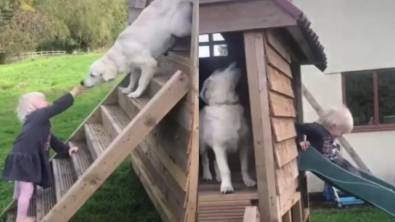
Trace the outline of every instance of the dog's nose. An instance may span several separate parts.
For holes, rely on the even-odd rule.
[[[81,86],[84,86],[84,82],[83,79],[80,83]]]

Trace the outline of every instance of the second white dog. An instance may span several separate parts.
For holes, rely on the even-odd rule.
[[[251,147],[252,149],[250,131],[243,113],[244,109],[239,103],[239,98],[235,90],[238,81],[241,75],[241,71],[235,67],[235,63],[233,63],[224,70],[216,70],[203,84],[200,96],[207,105],[200,112],[200,120],[199,118],[200,130],[199,149],[202,156],[203,174],[203,179],[208,180],[212,180],[212,176],[209,167],[209,162],[207,154],[208,146],[214,150],[216,160],[214,166],[217,181],[221,182],[221,193],[229,193],[234,191],[231,181],[231,173],[228,165],[227,154],[238,151],[240,156],[242,176],[244,182],[247,187],[255,186],[256,182],[251,178],[248,172],[248,158]]]
[[[110,81],[115,79],[118,74],[127,73],[131,73],[128,87],[121,89],[124,94],[128,93],[128,97],[135,98],[140,97],[147,87],[155,72],[157,65],[156,59],[170,48],[173,44],[176,37],[182,37],[190,35],[191,29],[192,0],[155,0],[146,8],[141,13],[137,19],[120,34],[111,49],[101,58],[93,63],[90,68],[90,74],[80,84],[85,87],[92,87],[101,83]],[[138,88],[133,92],[132,91],[138,81]]]

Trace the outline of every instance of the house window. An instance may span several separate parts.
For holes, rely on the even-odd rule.
[[[345,73],[342,74],[343,88],[343,99],[345,103],[349,108],[353,115],[355,128],[354,129],[355,132],[390,130],[395,130],[395,69],[390,70],[382,70]]]
[[[199,36],[199,58],[218,57],[223,56],[227,56],[228,54],[227,49],[227,45],[222,35],[218,33],[213,33],[215,34],[204,34]]]

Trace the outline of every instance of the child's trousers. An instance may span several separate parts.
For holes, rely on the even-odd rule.
[[[34,184],[30,182],[17,181],[15,182],[14,195],[14,199],[17,200],[17,219],[27,218],[28,211],[30,203],[30,198],[31,200],[34,190]]]

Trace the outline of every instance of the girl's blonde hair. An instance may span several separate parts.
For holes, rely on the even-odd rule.
[[[43,93],[37,92],[32,92],[24,94],[20,97],[18,106],[16,111],[19,119],[23,124],[25,120],[27,115],[36,110],[36,109],[33,104],[33,101],[38,98],[45,99],[45,95]]]
[[[344,133],[349,133],[352,131],[353,127],[354,124],[352,115],[349,109],[345,106],[342,106],[337,108],[333,108],[327,111],[316,121],[326,128],[329,129],[332,127],[336,127]]]

